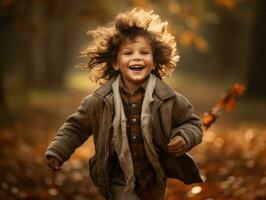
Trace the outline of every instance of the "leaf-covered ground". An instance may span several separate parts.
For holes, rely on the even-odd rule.
[[[78,149],[68,162],[64,165],[62,170],[58,172],[52,172],[45,164],[43,157],[47,145],[66,116],[75,110],[82,98],[80,94],[62,94],[56,93],[52,95],[43,96],[39,99],[34,97],[32,102],[25,110],[24,115],[11,122],[7,122],[0,128],[0,143],[1,147],[0,156],[0,168],[1,172],[0,179],[0,199],[11,200],[15,199],[44,200],[52,199],[59,200],[99,200],[103,199],[98,192],[89,179],[87,161],[93,153],[92,140],[88,140],[83,146]],[[205,131],[204,142],[191,152],[197,160],[206,183],[187,186],[175,180],[169,180],[168,185],[167,200],[184,199],[189,199],[196,200],[203,199],[207,200],[230,199],[250,199],[261,200],[266,199],[266,149],[265,145],[266,141],[266,127],[255,123],[252,124],[242,123],[228,125],[226,121],[215,124],[209,131]]]

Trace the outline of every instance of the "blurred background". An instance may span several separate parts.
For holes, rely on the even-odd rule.
[[[92,184],[88,175],[87,161],[93,154],[93,146],[91,138],[78,149],[70,160],[65,164],[60,172],[54,173],[46,167],[43,157],[46,147],[67,116],[74,112],[84,97],[100,85],[91,82],[87,71],[75,68],[75,66],[83,62],[79,52],[91,41],[86,35],[87,31],[112,21],[117,14],[136,6],[154,10],[164,21],[168,21],[170,30],[176,38],[180,59],[172,76],[165,81],[173,88],[187,97],[195,107],[195,112],[201,117],[214,106],[222,95],[235,83],[243,83],[247,89],[244,96],[239,97],[234,110],[230,113],[223,111],[214,125],[204,132],[204,142],[191,152],[199,164],[205,184],[186,186],[175,180],[168,180],[168,200],[179,199],[266,199],[266,161],[264,157],[266,150],[265,144],[266,140],[266,77],[266,25],[266,1],[262,0],[119,0],[113,1],[101,0],[0,0],[0,152],[0,199],[65,199],[78,200],[101,199],[98,190]]]

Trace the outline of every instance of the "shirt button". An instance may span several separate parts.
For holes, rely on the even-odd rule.
[[[133,118],[132,121],[135,122],[138,120],[135,118]]]
[[[132,154],[135,156],[138,154],[135,152]]]
[[[136,140],[136,136],[131,137],[134,139],[132,140]]]
[[[134,102],[132,105],[133,109],[134,108],[137,106]]]

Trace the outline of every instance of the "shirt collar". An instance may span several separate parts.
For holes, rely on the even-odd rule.
[[[176,94],[176,92],[172,89],[165,83],[158,78],[157,78],[156,82],[155,93],[159,98],[159,99],[163,100],[174,97]],[[111,95],[112,89],[112,84],[116,79],[118,77],[114,76],[103,85],[95,90],[93,94],[93,95],[97,96],[101,98],[106,98],[110,93]]]
[[[122,81],[122,77],[120,80],[119,87],[120,91],[122,91],[126,93],[127,94],[132,95],[139,91],[145,91],[146,89],[147,81],[148,79],[138,87],[136,89],[134,92],[130,93],[124,84],[123,79]]]

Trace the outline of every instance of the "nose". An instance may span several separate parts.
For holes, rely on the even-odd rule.
[[[132,59],[135,60],[141,60],[141,57],[140,53],[134,53]]]

